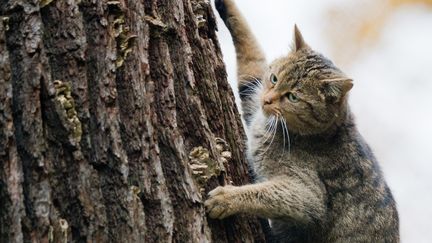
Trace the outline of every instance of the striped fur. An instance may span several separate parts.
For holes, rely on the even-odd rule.
[[[248,145],[248,158],[257,177],[256,183],[251,185],[218,187],[209,193],[209,198],[205,203],[210,217],[221,219],[240,212],[270,219],[274,242],[399,242],[399,226],[396,205],[372,152],[357,130],[347,102],[347,94],[352,87],[352,81],[329,60],[311,49],[304,41],[300,33],[296,27],[293,50],[286,56],[278,59],[267,66],[260,49],[243,18],[232,0],[216,0],[216,6],[232,34],[237,53],[239,87],[244,117],[247,125]],[[277,77],[277,82],[272,84],[272,74]],[[295,95],[295,99],[290,99],[290,95]]]

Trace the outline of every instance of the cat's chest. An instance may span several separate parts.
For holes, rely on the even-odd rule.
[[[247,151],[248,159],[251,163],[252,167],[257,175],[261,177],[272,177],[289,173],[294,169],[299,169],[319,170],[320,165],[328,164],[335,159],[331,150],[337,149],[340,154],[340,147],[336,148],[334,145],[330,146],[326,143],[308,139],[299,139],[299,136],[290,136],[279,127],[272,133],[266,127],[266,120],[258,114],[254,118],[246,130],[248,139],[247,144]]]
[[[256,174],[260,177],[265,179],[289,173],[294,168],[305,168],[314,166],[308,161],[317,161],[317,158],[312,154],[292,146],[287,138],[277,134],[273,137],[267,137],[262,135],[262,133],[251,133],[248,142],[248,158]]]

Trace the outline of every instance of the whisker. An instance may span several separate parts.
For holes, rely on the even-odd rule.
[[[252,83],[260,83],[258,84],[262,85],[262,81],[251,75],[246,75],[248,74],[244,75],[241,75],[246,78],[247,77],[251,78],[253,80]]]
[[[270,124],[267,128],[264,134],[265,140],[264,139],[263,144],[265,144],[271,136],[271,131],[272,131],[275,124],[275,116],[271,116],[269,120],[270,120]]]
[[[284,126],[285,120],[282,116],[281,118],[281,125],[283,137],[283,150],[281,158],[284,154],[285,152],[285,131]]]
[[[277,125],[279,121],[279,119],[280,118],[276,117],[275,125],[273,126],[272,135],[273,133],[272,138],[269,144],[266,148],[264,152],[262,153],[264,154],[266,153],[272,144],[274,140],[277,130]]]
[[[272,117],[268,117],[270,118],[267,118],[264,131],[263,136],[264,137],[266,137],[266,135],[268,132],[269,131],[272,120]]]
[[[244,91],[238,93],[241,95],[243,95],[248,96],[256,94],[258,91],[259,90],[248,90]]]
[[[245,95],[257,93],[261,88],[262,90],[262,85],[258,80],[249,83],[243,84],[243,85],[247,87],[247,89],[241,92],[238,93],[242,94],[247,94]]]
[[[247,83],[241,85],[248,87],[261,87],[262,85],[261,81],[260,81],[257,79],[251,76],[254,80],[252,81],[247,82]]]
[[[287,134],[288,142],[288,153],[290,153],[290,149],[291,143],[289,133],[288,127],[286,122],[285,118],[282,117],[282,123],[283,121],[282,125],[285,127],[283,127]]]
[[[266,126],[267,128],[271,123],[274,118],[275,117],[271,116],[267,119]]]

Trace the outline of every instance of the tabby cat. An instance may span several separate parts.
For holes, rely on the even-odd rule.
[[[247,125],[248,149],[248,157],[257,176],[256,183],[251,185],[218,187],[209,193],[209,198],[205,203],[210,217],[220,219],[239,213],[249,214],[270,219],[274,242],[363,242],[368,243],[399,242],[399,230],[398,215],[394,199],[381,173],[377,162],[370,149],[357,130],[347,102],[347,95],[353,86],[353,81],[335,66],[331,61],[308,46],[296,26],[294,32],[294,43],[291,53],[268,64],[262,51],[244,19],[232,0],[215,0],[217,10],[231,33],[236,50],[238,67],[238,85],[242,102],[243,117]]]

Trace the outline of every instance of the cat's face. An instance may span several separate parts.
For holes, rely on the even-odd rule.
[[[288,56],[275,60],[271,65],[265,77],[263,77],[263,91],[260,98],[263,111],[266,116],[277,116],[285,119],[289,129],[294,132],[299,134],[306,135],[315,134],[323,132],[334,124],[342,113],[340,109],[345,109],[346,95],[353,85],[350,79],[345,77],[343,73],[329,60],[314,51],[305,44],[301,37],[301,43],[296,43],[296,47]]]

